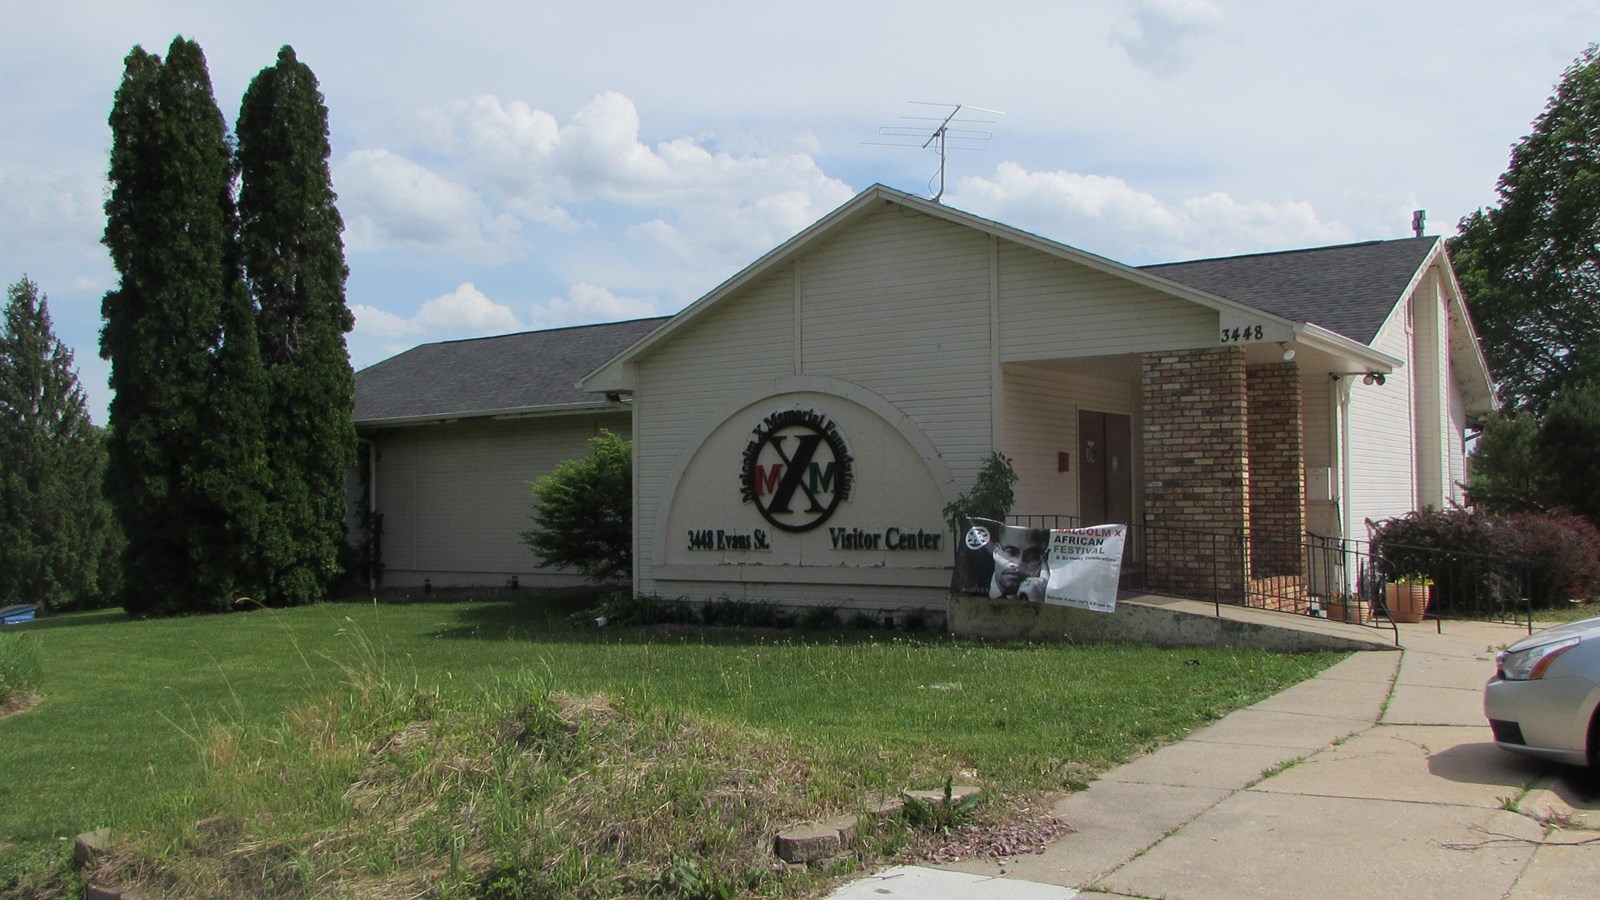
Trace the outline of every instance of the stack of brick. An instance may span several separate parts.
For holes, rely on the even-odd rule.
[[[1178,532],[1237,533],[1249,523],[1250,474],[1248,436],[1248,385],[1243,350],[1236,346],[1145,354],[1142,361],[1145,504],[1152,545],[1160,532],[1168,542],[1179,542]],[[1208,542],[1161,560],[1160,584],[1151,583],[1150,588],[1193,596],[1208,596],[1214,583],[1224,598],[1242,598],[1246,591],[1243,541]]]
[[[1255,579],[1303,573],[1302,536],[1305,530],[1304,507],[1304,471],[1302,463],[1302,392],[1298,366],[1294,361],[1248,366],[1249,524],[1251,539],[1251,574]]]

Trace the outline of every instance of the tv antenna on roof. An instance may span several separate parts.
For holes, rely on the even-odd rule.
[[[998,116],[1006,114],[1000,111],[964,104],[909,101],[914,105],[940,107],[950,110],[943,116],[899,116],[901,120],[938,123],[932,126],[894,125],[879,127],[879,136],[896,140],[864,142],[868,144],[891,146],[917,146],[923,149],[934,147],[939,157],[939,164],[937,176],[938,188],[932,199],[940,203],[945,187],[945,174],[947,153],[952,150],[985,150],[982,145],[992,140],[993,134],[986,130],[978,130],[959,126],[995,124],[993,119],[961,118],[960,114],[966,111]]]

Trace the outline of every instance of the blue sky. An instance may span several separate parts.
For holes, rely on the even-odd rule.
[[[334,181],[347,227],[348,299],[358,318],[348,343],[358,369],[421,342],[674,312],[872,182],[930,196],[938,162],[928,151],[877,146],[878,128],[931,112],[908,101],[963,103],[1000,110],[984,151],[951,154],[944,202],[1131,264],[1408,235],[1411,209],[1427,208],[1430,233],[1450,234],[1460,216],[1494,201],[1494,182],[1565,68],[1600,32],[1600,2],[1393,2],[1298,3],[1215,0],[1000,2],[537,3],[269,2],[0,2],[0,281],[30,275],[48,295],[58,334],[73,347],[96,421],[104,423],[108,364],[98,358],[99,302],[117,278],[100,243],[110,103],[131,45],[161,53],[176,33],[198,40],[207,55],[219,106],[231,123],[247,83],[287,42],[318,75],[331,113]]]

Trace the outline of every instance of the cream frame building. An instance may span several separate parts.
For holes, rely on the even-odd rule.
[[[943,608],[952,553],[942,515],[994,451],[1012,458],[1019,473],[1017,513],[1126,520],[1156,527],[1299,539],[1303,533],[1363,539],[1368,521],[1460,499],[1468,422],[1495,407],[1492,385],[1441,240],[1418,238],[1134,268],[894,190],[874,185],[675,316],[649,325],[581,378],[582,393],[601,406],[580,413],[627,422],[635,442],[635,590],[668,596],[744,598],[867,609]],[[386,511],[385,558],[400,518],[411,543],[436,555],[390,572],[390,586],[450,568],[467,581],[501,579],[506,569],[458,559],[474,541],[449,489],[416,456],[411,477],[434,492],[435,510]],[[378,467],[381,485],[403,479],[401,437],[468,483],[479,425],[435,409],[431,436],[358,413],[358,427],[389,460]],[[546,410],[522,432],[501,431],[505,446],[522,444],[519,482],[579,445]],[[476,493],[467,502],[481,515],[490,498]],[[482,529],[512,527],[485,517]]]

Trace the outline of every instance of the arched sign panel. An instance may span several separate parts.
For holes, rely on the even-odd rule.
[[[950,564],[942,514],[943,498],[926,462],[902,433],[874,412],[850,400],[830,394],[799,392],[777,395],[749,405],[716,427],[691,457],[670,498],[660,560],[669,565],[729,565],[939,568]]]

